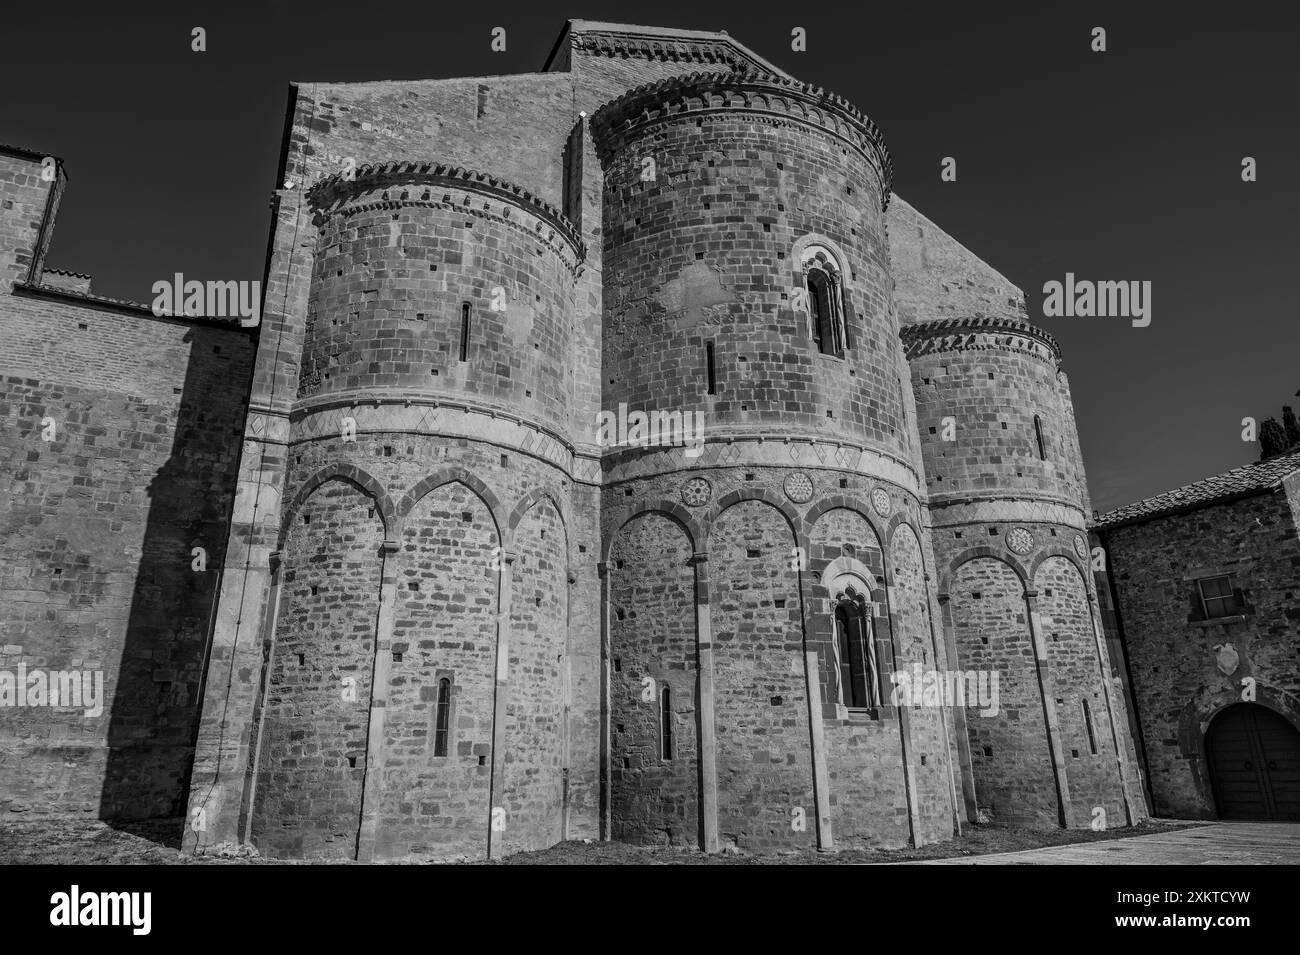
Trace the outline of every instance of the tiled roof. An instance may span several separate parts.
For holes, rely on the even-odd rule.
[[[133,314],[150,316],[164,320],[221,327],[251,332],[260,326],[245,326],[236,318],[161,314],[155,313],[150,305],[100,295],[74,289],[44,284],[33,284],[15,281],[12,287],[15,293],[60,299],[71,304],[89,307],[101,307]]]
[[[1300,469],[1300,448],[1253,464],[1237,468],[1137,502],[1117,508],[1102,515],[1094,523],[1094,527],[1102,529],[1143,521],[1158,517],[1189,510],[1225,500],[1250,496],[1268,491],[1279,486],[1286,477]]]

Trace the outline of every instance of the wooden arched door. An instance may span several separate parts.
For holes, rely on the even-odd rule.
[[[1300,821],[1300,733],[1282,716],[1259,704],[1239,703],[1225,709],[1214,718],[1206,734],[1206,754],[1219,815],[1222,819]]]

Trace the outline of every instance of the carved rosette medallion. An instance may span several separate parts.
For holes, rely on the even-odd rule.
[[[693,507],[703,506],[710,500],[712,492],[711,484],[705,479],[697,477],[685,482],[681,490],[681,498],[686,505]]]
[[[888,492],[883,489],[878,487],[873,490],[871,497],[872,505],[877,514],[883,517],[888,517],[891,511],[891,504]]]
[[[784,481],[784,490],[788,498],[796,504],[804,504],[812,499],[814,487],[813,482],[810,476],[804,472],[795,472],[788,475]]]
[[[1011,551],[1019,555],[1025,555],[1031,552],[1034,546],[1034,539],[1032,533],[1025,527],[1014,527],[1006,533],[1006,544]]]

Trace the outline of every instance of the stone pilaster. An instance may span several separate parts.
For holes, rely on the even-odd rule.
[[[1059,720],[1056,710],[1051,677],[1047,671],[1047,656],[1037,599],[1037,591],[1029,589],[1024,591],[1038,683],[1043,702],[1045,723],[1057,790],[1059,823],[1063,827],[1068,828],[1072,817],[1071,799]]]

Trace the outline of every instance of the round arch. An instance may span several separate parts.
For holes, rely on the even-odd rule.
[[[1209,795],[1208,780],[1204,772],[1204,734],[1215,718],[1228,708],[1242,701],[1242,686],[1225,685],[1204,696],[1194,696],[1187,699],[1180,710],[1177,724],[1179,753],[1190,761],[1193,776],[1199,790]],[[1300,731],[1300,698],[1280,688],[1257,682],[1253,686],[1254,702],[1280,715],[1294,728]]]
[[[877,517],[870,508],[858,500],[842,494],[824,496],[804,514],[802,524],[802,535],[810,540],[813,530],[818,520],[831,510],[842,509],[850,511],[863,518],[871,528],[876,538],[876,543],[882,554],[882,559],[886,557],[886,537]]]
[[[666,499],[660,499],[641,502],[619,513],[611,525],[612,531],[603,544],[601,558],[603,562],[608,561],[615,541],[622,530],[632,519],[647,513],[658,513],[668,517],[681,527],[686,534],[693,552],[699,552],[702,546],[701,542],[707,540],[700,525],[696,520],[693,514],[678,502]]]
[[[1275,821],[1300,821],[1300,785],[1294,777],[1295,766],[1300,765],[1300,730],[1288,715],[1256,699],[1248,701],[1239,700],[1219,708],[1205,725],[1202,763],[1213,806],[1220,819],[1248,819]]]
[[[841,246],[828,236],[820,233],[806,233],[796,239],[792,248],[791,265],[795,275],[801,275],[806,252],[812,247],[822,247],[836,260],[834,264],[842,275],[847,275],[850,270],[848,257]]]
[[[1011,567],[1019,579],[1023,592],[1030,589],[1032,579],[1028,574],[1026,567],[1014,557],[1004,551],[981,545],[968,548],[958,553],[950,560],[941,589],[943,593],[950,593],[952,584],[958,570],[965,564],[978,558],[987,557]]]
[[[458,467],[449,467],[428,475],[415,484],[403,497],[397,507],[398,518],[404,522],[417,504],[429,493],[448,483],[461,483],[477,496],[486,506],[493,521],[498,540],[505,547],[505,529],[508,525],[503,515],[503,508],[497,495],[478,477],[465,469]]]
[[[1061,544],[1050,544],[1045,546],[1037,553],[1027,569],[1027,574],[1030,581],[1034,580],[1040,566],[1048,560],[1054,557],[1063,558],[1070,563],[1079,574],[1083,582],[1085,594],[1088,593],[1089,568],[1081,566],[1078,556],[1071,548]]]
[[[574,555],[572,551],[571,516],[565,499],[552,488],[540,487],[531,490],[516,503],[509,516],[507,526],[507,537],[503,545],[503,550],[513,550],[517,528],[528,512],[540,501],[548,501],[558,514],[565,537],[565,550],[567,565],[570,570],[575,566]]]
[[[397,529],[398,515],[391,499],[381,482],[369,473],[351,464],[334,464],[322,468],[310,476],[299,488],[283,511],[277,538],[277,550],[283,550],[289,529],[304,504],[317,489],[328,481],[337,480],[351,485],[375,501],[377,511],[383,524],[386,539],[392,539]]]
[[[797,547],[807,548],[807,538],[804,533],[803,522],[800,516],[787,501],[774,492],[764,488],[748,488],[735,490],[723,495],[707,513],[702,526],[705,542],[711,535],[715,524],[722,514],[733,506],[748,501],[758,501],[770,505],[782,514],[791,532]]]
[[[843,576],[849,575],[861,578],[866,593],[870,599],[887,607],[888,603],[887,589],[876,581],[875,576],[867,566],[856,557],[842,556],[829,562],[814,585],[830,594],[835,580]]]

